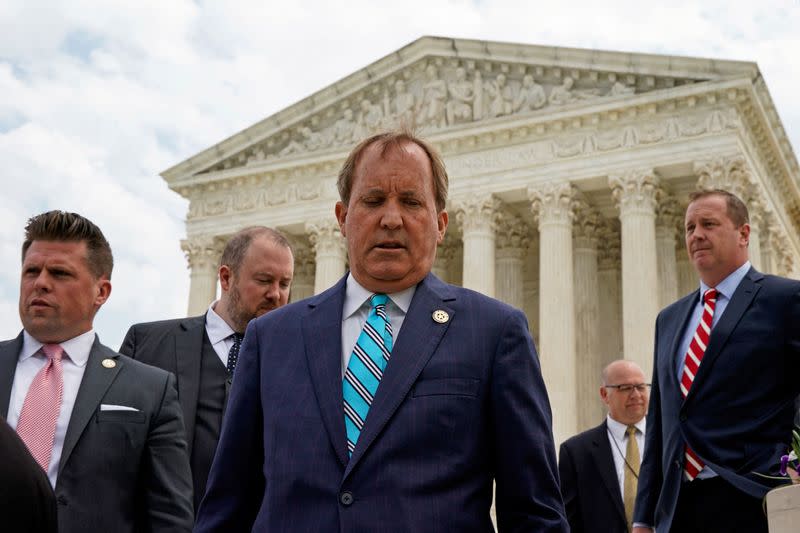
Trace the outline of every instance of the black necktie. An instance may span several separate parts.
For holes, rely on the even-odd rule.
[[[227,370],[228,374],[232,376],[234,372],[238,358],[239,353],[243,335],[238,333],[234,333],[231,337],[233,338],[233,344],[229,352],[227,362]]]

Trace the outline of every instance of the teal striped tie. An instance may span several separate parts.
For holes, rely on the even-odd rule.
[[[391,325],[386,310],[387,294],[376,294],[371,297],[371,310],[355,346],[344,375],[343,384],[343,393],[348,452],[351,457],[354,450],[385,368],[391,353],[393,342]]]

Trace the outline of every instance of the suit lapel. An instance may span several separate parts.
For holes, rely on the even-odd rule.
[[[597,468],[601,479],[606,489],[615,503],[615,507],[622,518],[625,519],[624,505],[621,495],[621,489],[615,469],[614,462],[613,451],[609,443],[609,437],[607,433],[607,423],[603,422],[599,427],[595,428],[592,437],[592,445],[591,452],[593,463]]]
[[[201,363],[205,338],[205,315],[180,322],[180,329],[175,332],[175,363],[179,401],[185,418],[184,423],[185,424],[189,456],[191,456],[194,439],[193,435],[195,426],[194,422],[199,394]]]
[[[303,336],[308,367],[323,421],[336,454],[343,466],[347,463],[347,448],[344,421],[341,360],[342,314],[346,276],[332,288],[309,301],[309,310],[302,322]]]
[[[100,344],[99,339],[95,335],[95,340],[91,350],[70,418],[65,437],[59,468],[59,475],[64,468],[76,444],[93,415],[95,414],[104,395],[122,368],[124,363],[117,353]],[[105,367],[101,362],[106,359],[112,359],[116,364],[111,368]]]
[[[687,396],[687,400],[692,397],[694,392],[702,387],[703,382],[707,380],[715,362],[719,356],[728,339],[760,289],[760,285],[754,282],[762,280],[763,275],[751,268],[739,284],[719,321],[712,329],[708,345],[696,376]]]
[[[0,416],[7,418],[10,399],[10,395],[19,355],[23,341],[23,336],[21,332],[16,339],[2,343],[0,346]]]
[[[444,305],[443,301],[450,299],[446,285],[430,274],[418,286],[403,323],[400,335],[395,345],[352,456],[348,462],[344,477],[350,473],[399,406],[439,344],[455,314],[453,309]],[[449,313],[450,320],[442,324],[432,320],[432,313],[439,308]]]
[[[680,386],[678,375],[676,371],[675,357],[685,358],[685,353],[678,354],[680,348],[684,333],[687,327],[693,327],[689,323],[694,309],[700,296],[699,289],[693,292],[688,296],[684,300],[676,309],[676,313],[672,324],[671,331],[666,332],[667,338],[671,339],[671,345],[667,354],[669,356],[664,359],[666,363],[666,368],[661,370],[660,375],[667,375],[668,382],[673,390],[680,391]],[[676,396],[679,400],[682,397],[680,392]]]

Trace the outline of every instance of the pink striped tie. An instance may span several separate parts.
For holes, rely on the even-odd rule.
[[[709,289],[703,294],[704,307],[700,322],[690,343],[685,358],[685,362],[680,384],[683,399],[685,399],[691,387],[707,347],[709,341],[712,323],[718,292],[714,289]],[[685,461],[684,470],[689,481],[693,481],[704,467],[704,463],[687,444],[685,448]]]
[[[24,401],[17,425],[16,431],[40,466],[47,472],[51,456],[55,433],[56,423],[59,415],[63,391],[62,359],[63,349],[59,344],[47,344],[42,346],[42,352],[49,358],[44,366],[36,375],[31,383]]]

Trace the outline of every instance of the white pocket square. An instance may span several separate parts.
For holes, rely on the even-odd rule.
[[[100,404],[100,411],[127,411],[138,412],[139,410],[133,407],[120,405],[108,404]]]

